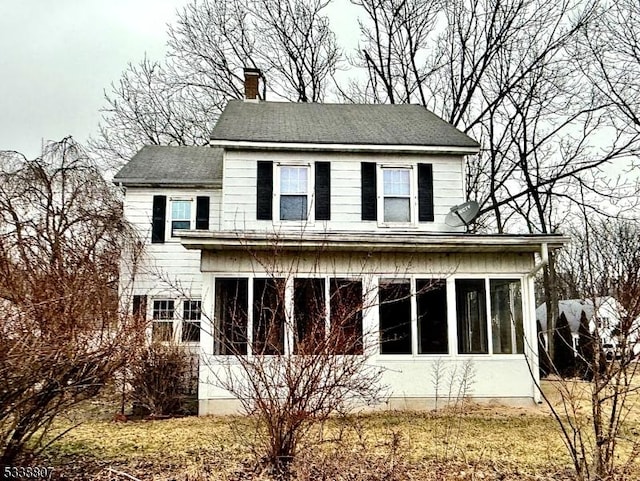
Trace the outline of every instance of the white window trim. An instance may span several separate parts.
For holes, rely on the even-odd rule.
[[[172,218],[173,210],[173,202],[178,201],[189,202],[191,203],[190,212],[190,220],[189,218],[190,225],[189,229],[194,229],[196,220],[196,211],[197,207],[195,204],[195,198],[191,196],[173,196],[169,198],[168,209],[168,213],[166,221],[166,241],[176,242],[180,242],[180,241],[178,236],[173,236],[172,228],[173,216]]]
[[[377,204],[377,223],[378,227],[387,228],[417,228],[417,215],[418,201],[417,196],[418,188],[417,181],[416,166],[412,164],[377,164],[376,186]],[[404,169],[409,170],[410,182],[410,192],[409,196],[410,214],[410,222],[386,222],[384,219],[384,170],[393,169],[399,170]]]
[[[173,297],[161,296],[150,298],[147,309],[148,319],[151,319],[151,324],[148,336],[149,340],[153,342],[153,325],[157,322],[172,322],[172,337],[171,341],[181,345],[192,346],[196,346],[200,345],[200,341],[182,341],[183,322],[189,322],[184,319],[184,301],[201,301],[201,320],[193,322],[200,322],[201,332],[202,337],[202,328],[203,316],[202,312],[204,304],[202,297],[185,298],[187,297]],[[173,318],[164,320],[158,319],[153,319],[154,303],[157,301],[173,301],[174,305],[173,314]],[[166,343],[168,341],[161,341]]]
[[[272,209],[273,215],[273,225],[301,227],[313,227],[315,220],[315,175],[313,162],[293,161],[281,161],[275,163]],[[308,169],[307,182],[307,220],[280,220],[280,210],[281,184],[280,180],[282,167],[304,167]]]

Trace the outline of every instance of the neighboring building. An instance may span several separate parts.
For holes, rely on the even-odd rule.
[[[126,189],[125,214],[148,241],[145,269],[134,281],[134,310],[153,318],[155,337],[172,336],[201,350],[199,398],[201,414],[226,411],[235,405],[229,394],[208,382],[217,359],[230,351],[217,333],[225,333],[237,352],[293,353],[295,335],[304,332],[305,315],[299,301],[311,297],[323,306],[329,329],[337,304],[335,292],[346,289],[366,306],[354,320],[353,332],[362,333],[364,345],[376,348],[371,362],[384,368],[383,382],[391,388],[390,408],[427,407],[435,395],[432,372],[437,362],[451,365],[472,359],[475,372],[473,397],[522,403],[540,399],[530,372],[538,373],[533,277],[549,250],[559,248],[567,239],[557,235],[473,235],[444,222],[451,208],[465,201],[465,156],[478,153],[478,143],[422,107],[410,105],[354,105],[268,102],[253,99],[229,102],[211,134],[210,147],[144,147],[114,178]],[[269,294],[281,281],[285,294],[280,304]],[[295,320],[297,327],[291,328],[284,318]],[[237,310],[234,316],[227,314],[231,305]]]
[[[579,341],[579,330],[583,311],[589,323],[589,330],[593,333],[597,329],[605,353],[610,360],[616,356],[616,349],[619,343],[619,327],[624,309],[616,299],[610,296],[604,296],[593,299],[577,299],[559,300],[558,305],[558,316],[564,314],[571,330],[574,352],[576,352]],[[547,307],[545,302],[536,308],[536,318],[540,325],[542,334],[547,340]],[[636,320],[627,340],[632,349],[636,354],[640,349],[638,342],[638,329],[640,321]]]

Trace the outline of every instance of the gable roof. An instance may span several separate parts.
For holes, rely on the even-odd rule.
[[[204,146],[166,146],[150,145],[142,148],[114,177],[114,182],[129,186],[206,186],[222,188],[222,169],[223,149]]]
[[[423,107],[409,104],[336,104],[269,102],[251,102],[232,100],[227,105],[216,124],[211,135],[212,144],[227,145],[224,141],[282,143],[411,146],[455,147],[477,150],[480,145],[468,136]]]

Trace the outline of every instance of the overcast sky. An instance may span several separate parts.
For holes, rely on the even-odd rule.
[[[166,24],[174,20],[176,9],[187,4],[189,0],[0,0],[0,150],[17,150],[32,159],[40,154],[42,140],[58,140],[70,134],[80,142],[85,142],[90,134],[95,133],[99,119],[99,109],[104,106],[103,91],[113,82],[118,80],[127,63],[140,61],[146,52],[151,59],[160,59],[165,54]]]
[[[151,60],[160,60],[166,51],[166,25],[176,19],[176,10],[188,4],[191,0],[0,0],[0,150],[15,150],[33,159],[40,154],[42,141],[59,140],[68,135],[83,143],[96,132],[100,117],[99,109],[104,107],[103,92],[114,82],[118,81],[128,62],[138,63],[146,54]],[[346,1],[336,1],[328,14],[343,46],[349,42],[357,43],[357,25],[352,17],[344,14],[355,8]]]

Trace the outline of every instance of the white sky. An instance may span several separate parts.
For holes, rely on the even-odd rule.
[[[59,140],[69,134],[82,143],[96,133],[100,116],[99,109],[105,106],[103,95],[112,82],[117,82],[129,62],[138,63],[146,54],[151,60],[159,60],[164,56],[166,40],[166,24],[175,21],[175,12],[188,4],[191,0],[0,0],[0,150],[17,150],[32,159],[40,155],[42,141]],[[337,0],[328,13],[343,45],[353,46],[358,35],[357,25],[353,16],[344,14],[355,9],[347,0]]]
[[[82,143],[97,130],[100,108],[104,106],[103,91],[119,79],[128,62],[139,62],[146,52],[150,59],[160,59],[164,55],[166,39],[166,24],[174,21],[176,9],[188,4],[188,0],[0,0],[0,150],[17,150],[32,159],[40,154],[42,140],[59,140],[69,134]]]

